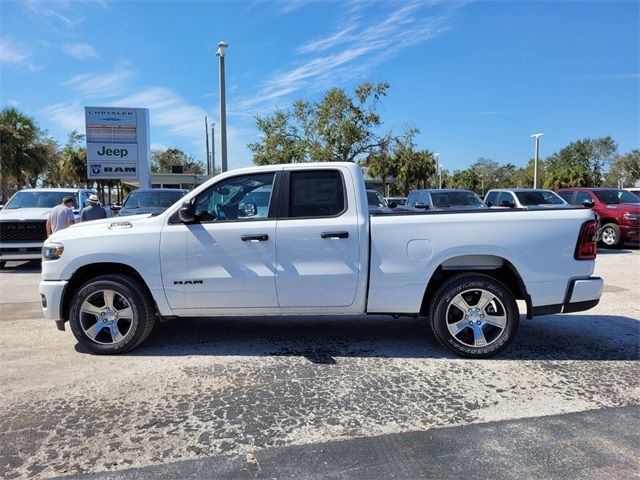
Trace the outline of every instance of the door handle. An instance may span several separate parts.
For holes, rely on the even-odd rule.
[[[240,237],[242,241],[249,241],[253,242],[266,241],[269,239],[268,234],[244,234]]]
[[[349,232],[343,231],[339,232],[322,232],[321,234],[321,238],[326,239],[347,239],[349,236]]]

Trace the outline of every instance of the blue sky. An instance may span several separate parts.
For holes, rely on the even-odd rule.
[[[612,135],[623,153],[640,146],[640,2],[444,1],[238,1],[230,2],[126,1],[43,2],[26,0],[1,2],[0,56],[2,105],[10,104],[35,117],[40,126],[62,142],[74,127],[84,132],[83,106],[149,107],[153,146],[177,146],[204,161],[204,114],[218,124],[218,66],[215,53],[218,40],[230,42],[226,57],[229,161],[230,169],[252,164],[246,144],[258,139],[252,115],[288,107],[295,98],[316,99],[331,85],[350,90],[362,80],[387,81],[392,85],[380,108],[385,129],[400,132],[406,123],[419,127],[418,147],[436,151],[447,170],[464,169],[480,156],[524,166],[533,153],[532,133],[543,132],[540,155],[547,156],[577,138]]]

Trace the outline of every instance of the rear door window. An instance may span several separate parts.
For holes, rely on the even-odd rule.
[[[343,178],[340,172],[331,170],[306,171],[291,172],[290,179],[288,218],[328,217],[340,215],[346,210],[346,205]]]

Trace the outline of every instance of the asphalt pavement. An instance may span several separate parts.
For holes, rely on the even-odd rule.
[[[126,355],[109,357],[91,355],[78,345],[69,330],[61,332],[42,318],[37,289],[39,265],[11,263],[0,274],[0,444],[0,477],[5,478],[38,478],[62,476],[81,478],[283,478],[291,479],[341,478],[637,478],[640,467],[640,409],[640,250],[611,250],[599,255],[595,272],[606,280],[602,303],[588,312],[523,319],[520,333],[505,353],[490,360],[457,359],[439,347],[421,321],[383,317],[253,318],[182,319],[159,325],[145,345]]]

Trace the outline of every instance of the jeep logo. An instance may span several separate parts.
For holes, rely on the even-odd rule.
[[[120,149],[115,148],[117,149],[105,148],[103,145],[101,150],[96,153],[101,156],[106,156],[108,157],[113,156],[123,158],[127,156],[128,154],[128,150],[124,148]]]

